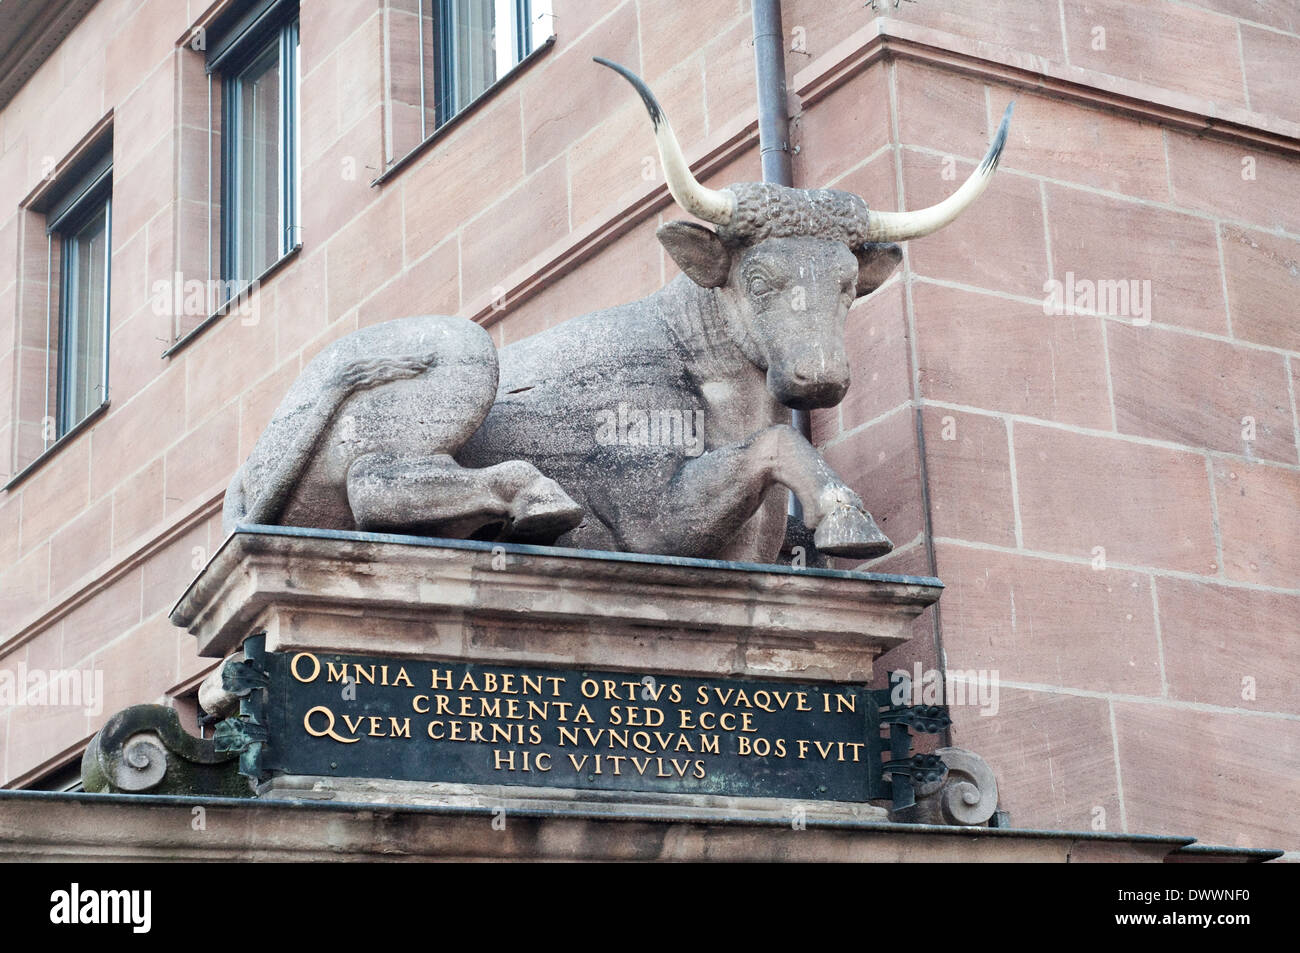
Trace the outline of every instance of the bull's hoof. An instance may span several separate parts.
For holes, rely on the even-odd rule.
[[[545,477],[539,477],[514,496],[510,506],[511,521],[506,533],[508,539],[516,542],[549,544],[579,524],[584,516],[584,511],[555,481]]]
[[[820,552],[833,556],[862,559],[870,559],[885,555],[893,549],[893,544],[879,528],[868,512],[846,505],[837,507],[820,522],[814,534],[814,544]]]

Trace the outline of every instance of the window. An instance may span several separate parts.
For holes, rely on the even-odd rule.
[[[15,316],[14,387],[12,414],[12,457],[0,465],[10,464],[7,488],[14,485],[107,409],[109,396],[110,288],[113,218],[112,187],[113,128],[109,114],[87,131],[73,151],[58,162],[37,188],[20,203],[14,222],[17,255]]]
[[[229,288],[237,288],[254,280],[300,243],[300,194],[298,98],[298,4],[284,0],[259,0],[226,17],[208,48],[208,75],[220,75],[220,276]]]
[[[47,444],[65,435],[107,401],[111,203],[111,147],[83,165],[70,187],[62,191],[46,210],[49,284],[47,373],[51,377],[47,391],[48,409],[46,418],[53,422],[53,432],[45,434]]]
[[[440,126],[478,97],[526,57],[550,32],[550,0],[433,0],[433,20],[435,61],[436,124]]]

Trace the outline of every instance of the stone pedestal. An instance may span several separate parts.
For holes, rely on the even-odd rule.
[[[256,526],[236,532],[222,546],[173,609],[171,619],[197,637],[202,655],[224,658],[254,634],[265,634],[264,652],[315,659],[358,656],[574,672],[628,673],[628,678],[749,679],[773,686],[812,686],[812,691],[863,690],[878,655],[910,638],[909,623],[942,592],[937,579],[397,536]],[[600,791],[533,785],[522,775],[509,784],[466,783],[274,772],[258,789],[263,796],[357,803],[557,809],[578,804],[600,817],[650,809],[689,808],[699,817],[829,817],[884,820],[886,808],[866,802],[666,791],[652,778],[639,790]],[[810,762],[789,767],[803,772],[815,792],[817,768]]]
[[[225,657],[253,632],[265,631],[268,651],[342,652],[501,663],[788,680],[860,683],[870,680],[874,658],[910,638],[909,622],[938,599],[943,586],[936,578],[863,573],[403,536],[256,526],[231,535],[172,609],[171,620],[197,637],[201,656]]]
[[[939,731],[940,710],[900,706],[865,687],[875,658],[909,637],[909,622],[940,596],[935,579],[262,526],[236,531],[198,576],[170,615],[188,629],[206,655],[226,659],[200,691],[204,707],[224,718],[210,741],[183,736],[173,711],[150,704],[118,712],[87,750],[83,765],[88,793],[0,792],[0,855],[10,859],[376,860],[1267,861],[1279,853],[1195,845],[1192,837],[1014,830],[996,807],[996,785],[988,764],[957,748],[911,757],[908,730]],[[672,773],[629,771],[621,786],[584,771],[518,775],[484,769],[481,745],[440,746],[427,716],[441,680],[472,673],[564,673],[569,694],[590,683],[640,690],[647,672],[663,684],[733,690],[771,697],[808,695],[798,714],[777,725],[808,732],[803,738],[876,737],[868,758],[743,758],[734,750],[704,751],[710,783],[678,783]],[[425,711],[429,733],[385,737],[361,726],[395,696],[414,712]],[[340,713],[324,743],[311,705]],[[599,720],[610,724],[611,704],[589,696]],[[367,668],[371,695],[347,698]],[[209,820],[201,833],[188,823],[200,808]],[[425,682],[409,685],[396,674],[408,668]],[[354,682],[342,681],[345,665],[362,665]],[[369,740],[367,761],[345,754]],[[831,712],[836,702],[855,699],[859,707]]]

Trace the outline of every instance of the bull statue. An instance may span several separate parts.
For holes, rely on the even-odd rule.
[[[789,410],[834,407],[851,383],[844,336],[849,306],[884,282],[902,260],[898,241],[922,237],[946,225],[974,201],[993,176],[1006,138],[1010,108],[985,158],[966,182],[946,200],[921,212],[871,212],[863,198],[845,192],[743,182],[717,191],[696,182],[653,93],[638,77],[619,65],[597,59],[632,82],[649,112],[669,191],[682,208],[714,228],[683,220],[664,224],[656,234],[682,273],[645,299],[577,317],[498,350],[484,329],[465,318],[442,316],[407,317],[359,330],[327,346],[292,386],[226,493],[223,521],[227,532],[240,524],[269,524],[565,545],[593,549],[765,562],[777,559],[787,530],[784,487],[796,494],[817,548],[827,554],[866,560],[893,548],[860,499],[789,422]]]

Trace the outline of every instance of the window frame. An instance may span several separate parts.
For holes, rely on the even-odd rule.
[[[78,205],[53,233],[61,236],[57,365],[55,391],[55,440],[63,436],[108,399],[108,343],[110,327],[112,202],[110,194],[101,195]],[[71,351],[78,345],[80,333],[89,329],[89,323],[72,309],[79,304],[80,289],[75,287],[79,277],[80,244],[77,239],[84,228],[102,214],[104,219],[104,262],[99,379],[100,400],[86,406],[84,413],[76,414],[76,394],[81,385],[75,378],[75,363],[69,359]]]
[[[108,404],[110,360],[112,229],[112,157],[110,145],[71,186],[61,192],[47,210],[47,313],[46,346],[47,375],[51,349],[55,350],[55,373],[52,389],[47,376],[45,418],[54,420],[54,435],[45,448],[47,452]],[[75,279],[74,264],[75,236],[102,211],[104,215],[104,277],[99,378],[100,399],[72,420],[73,369],[68,357],[71,335],[73,297],[71,285]],[[59,243],[59,274],[57,284],[53,272],[53,247],[56,239]],[[51,302],[57,286],[57,317]],[[48,404],[52,395],[54,403],[53,414]],[[54,334],[56,316],[58,333]]]
[[[225,293],[217,311],[301,246],[300,79],[300,20],[297,0],[260,0],[238,14],[214,40],[208,50],[206,69],[210,79],[221,81],[220,207],[218,276]],[[238,91],[244,71],[274,48],[277,52],[279,78],[277,143],[279,152],[277,167],[277,244],[274,256],[239,273],[241,252],[239,241],[242,209],[236,200],[240,192],[239,129],[242,119]]]
[[[43,343],[21,345],[41,352],[42,387],[30,401],[16,395],[12,420],[16,433],[9,460],[12,470],[0,485],[0,491],[11,490],[37,471],[105,413],[109,406],[109,376],[111,344],[112,257],[113,128],[110,113],[98,122],[34,192],[20,203],[19,252],[18,274],[21,289],[26,275],[41,291],[19,292],[31,305],[17,309],[16,319],[19,329],[31,322],[31,330],[43,335]],[[67,299],[62,267],[63,238],[85,224],[102,205],[105,212],[105,255],[102,348],[99,367],[99,401],[74,421],[58,413],[67,377],[59,367],[66,351],[66,335],[60,336],[57,321],[62,319]],[[41,444],[25,454],[16,434],[26,428],[36,428]],[[35,279],[41,243],[46,262],[42,283]],[[56,241],[60,264],[56,271]],[[20,332],[27,341],[29,331]]]
[[[498,72],[493,81],[476,95],[456,109],[455,104],[459,98],[457,91],[454,31],[441,28],[444,23],[455,21],[456,0],[432,0],[430,26],[433,32],[434,124],[435,132],[470,107],[526,61],[531,54],[546,43],[534,43],[532,24],[534,20],[532,0],[506,0],[511,13],[512,61],[509,67]]]

